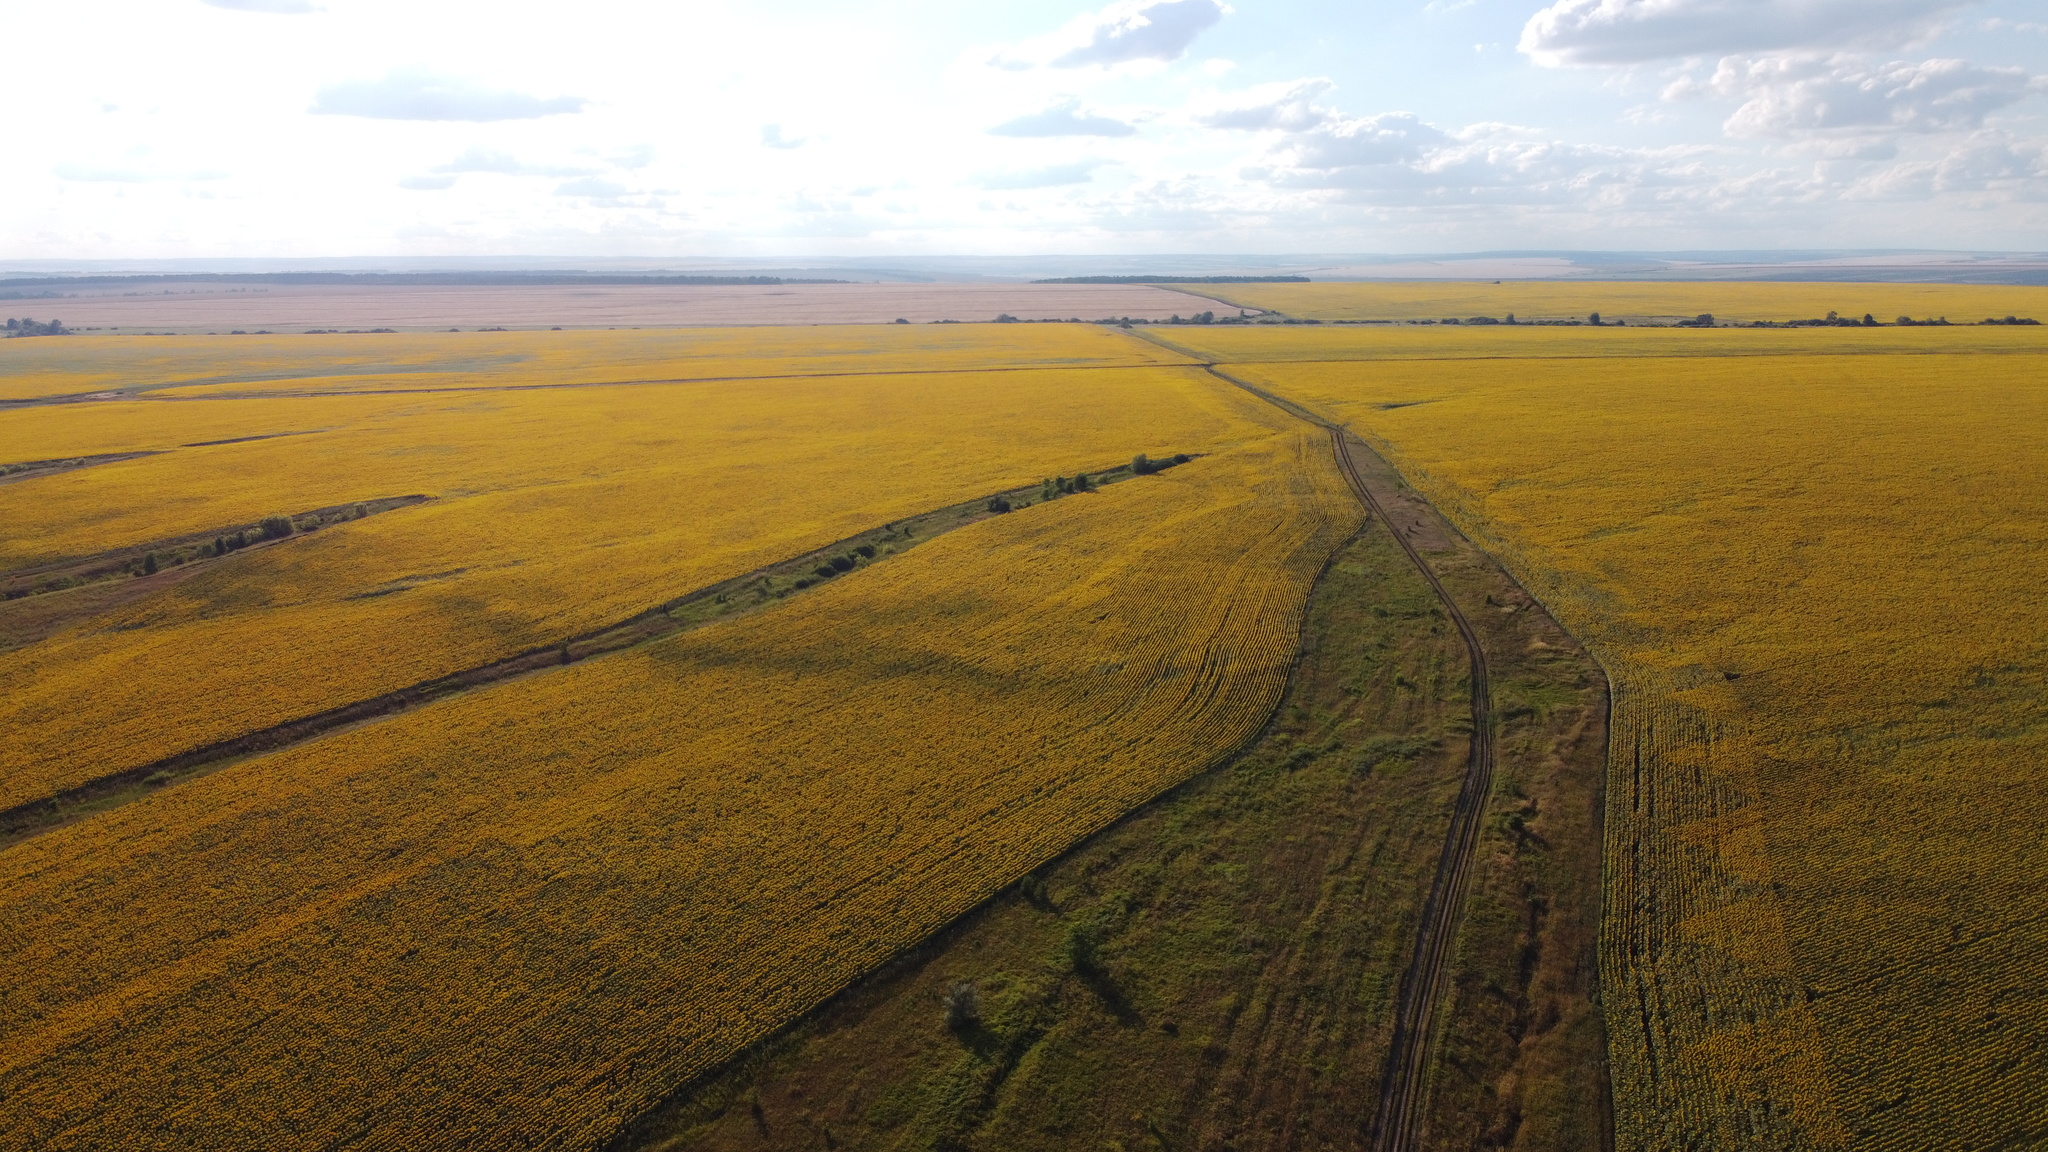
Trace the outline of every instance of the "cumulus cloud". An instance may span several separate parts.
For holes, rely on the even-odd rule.
[[[1518,49],[1545,66],[1634,64],[1663,59],[1904,42],[1928,31],[1945,15],[1967,5],[1971,0],[1559,0],[1530,17],[1523,29]]]
[[[1330,115],[1322,124],[1284,138],[1268,153],[1268,163],[1248,169],[1243,176],[1278,188],[1332,196],[1342,201],[1391,208],[1529,206],[1578,210],[1657,202],[1675,197],[1698,196],[1719,178],[1701,164],[1698,150],[1657,150],[1577,145],[1535,138],[1528,129],[1487,122],[1452,132],[1404,111],[1359,118]]]
[[[322,10],[307,0],[201,0],[206,4],[221,9],[279,14],[305,14]]]
[[[615,199],[626,195],[629,190],[623,185],[592,176],[565,182],[556,187],[554,194],[560,197],[584,197],[600,199]]]
[[[481,122],[526,119],[580,112],[588,101],[570,96],[542,98],[511,90],[494,89],[416,69],[396,69],[380,80],[343,82],[321,88],[310,111],[315,114],[344,115],[378,119]]]
[[[1232,9],[1218,0],[1122,0],[1100,11],[1084,15],[1045,40],[997,54],[989,63],[1001,68],[1019,70],[1042,65],[1062,68],[1107,67],[1138,61],[1169,62],[1180,59],[1203,31],[1219,22]]]
[[[1088,159],[1068,163],[1020,171],[986,174],[977,181],[980,187],[993,190],[1021,190],[1070,185],[1091,182],[1094,170],[1106,162],[1096,159]]]
[[[1870,173],[1842,192],[1845,200],[1913,201],[1930,199],[1946,193],[1970,197],[1988,194],[2037,200],[2048,198],[2048,143],[1973,140],[1953,149],[1937,159],[1908,161]]]
[[[1725,124],[1726,131],[1735,136],[1780,136],[1832,132],[1900,132],[1929,133],[1979,128],[1985,116],[2043,89],[2044,81],[2019,68],[1983,67],[1953,59],[1874,64],[1855,57],[1784,54],[1760,59],[1723,58],[1706,88],[1719,95],[1745,100]]]
[[[1428,151],[1451,144],[1454,137],[1408,112],[1393,112],[1367,118],[1331,120],[1316,131],[1299,136],[1287,153],[1292,168],[1326,171],[1361,166],[1384,165],[1419,159]]]
[[[1082,111],[1078,101],[1070,99],[1056,104],[1044,110],[1016,118],[988,129],[989,134],[1013,137],[1052,137],[1075,136],[1118,137],[1133,135],[1137,129],[1126,122]]]
[[[1327,78],[1310,78],[1296,81],[1262,85],[1214,101],[1195,110],[1194,119],[1204,126],[1226,129],[1304,131],[1323,124],[1331,118],[1332,112],[1313,103],[1314,99],[1334,86]]]

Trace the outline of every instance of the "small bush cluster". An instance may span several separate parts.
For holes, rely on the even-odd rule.
[[[956,1033],[968,1032],[978,1026],[981,1020],[978,990],[972,982],[961,981],[951,984],[943,994],[944,1020],[947,1029]]]
[[[6,323],[6,333],[9,338],[71,334],[71,330],[64,327],[60,321],[55,319],[40,323],[29,318],[7,318]]]

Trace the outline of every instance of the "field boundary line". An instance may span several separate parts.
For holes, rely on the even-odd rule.
[[[1031,484],[914,514],[696,589],[611,624],[391,691],[284,721],[115,772],[0,810],[0,851],[87,816],[129,803],[163,787],[208,775],[247,759],[407,712],[435,701],[609,654],[769,606],[806,589],[829,582],[835,556],[848,565],[832,574],[868,567],[930,539],[1008,511],[1042,503],[1042,484]],[[1130,462],[1087,473],[1098,487],[1138,478]],[[1155,473],[1178,466],[1171,456],[1154,461]],[[421,502],[426,497],[403,497],[402,502]],[[1086,496],[1083,491],[1058,498]],[[1001,511],[992,505],[1008,500]]]

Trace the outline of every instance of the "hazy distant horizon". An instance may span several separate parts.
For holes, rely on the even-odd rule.
[[[962,254],[893,257],[821,255],[793,258],[668,255],[632,256],[434,256],[27,260],[0,259],[0,282],[42,278],[320,273],[533,273],[617,275],[750,275],[908,282],[1016,282],[1067,275],[1305,275],[1317,280],[1552,279],[1692,280],[1727,279],[2048,284],[2048,252],[1887,249],[1817,249],[1813,250],[1643,251],[1526,250],[1412,253],[1143,254],[1133,253],[1022,256]]]

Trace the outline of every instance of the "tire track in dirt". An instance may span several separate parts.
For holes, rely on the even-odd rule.
[[[1488,666],[1477,633],[1407,535],[1396,527],[1366,483],[1342,428],[1329,428],[1339,463],[1356,493],[1383,522],[1439,598],[1464,641],[1470,662],[1470,700],[1472,727],[1466,775],[1455,806],[1444,850],[1422,912],[1416,943],[1396,999],[1396,1026],[1382,1086],[1372,1145],[1381,1152],[1405,1152],[1416,1145],[1419,1136],[1431,1045],[1436,1033],[1442,986],[1460,923],[1482,821],[1491,791],[1496,762]]]
[[[1466,646],[1470,665],[1471,734],[1466,771],[1431,887],[1423,906],[1411,960],[1402,977],[1395,1004],[1395,1028],[1382,1081],[1371,1143],[1376,1152],[1408,1152],[1419,1145],[1428,1085],[1429,1059],[1437,1034],[1443,987],[1462,919],[1471,870],[1496,766],[1490,686],[1486,656],[1477,633],[1437,575],[1367,483],[1353,452],[1373,450],[1349,437],[1344,427],[1299,404],[1222,371],[1212,362],[1200,366],[1212,375],[1330,433],[1337,464],[1358,498],[1381,521],[1437,596]],[[1190,353],[1148,333],[1143,337],[1175,352]]]

